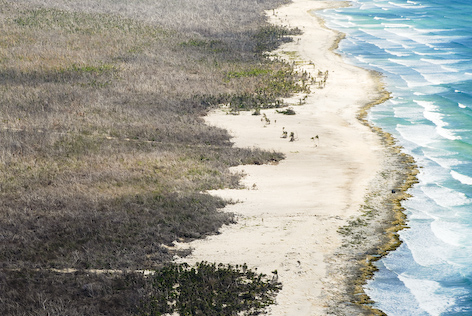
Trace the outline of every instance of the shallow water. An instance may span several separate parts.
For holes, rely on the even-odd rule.
[[[378,263],[379,271],[366,287],[366,291],[376,303],[375,306],[389,315],[472,315],[472,2],[464,0],[443,1],[437,0],[394,1],[380,0],[354,0],[352,7],[318,12],[326,21],[328,27],[346,33],[347,37],[341,42],[338,50],[351,63],[381,72],[393,98],[371,110],[369,118],[374,124],[393,134],[405,151],[413,156],[420,167],[419,182],[410,192],[414,196],[404,203],[410,228],[400,232],[403,245]]]

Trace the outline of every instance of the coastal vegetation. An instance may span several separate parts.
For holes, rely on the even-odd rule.
[[[0,0],[0,124],[0,311],[2,315],[157,315],[178,310],[187,315],[233,315],[238,312],[261,314],[281,287],[274,279],[254,272],[243,265],[237,267],[203,263],[195,267],[169,264],[174,255],[186,255],[172,248],[174,241],[187,241],[217,233],[222,225],[234,222],[233,215],[218,211],[229,202],[206,194],[207,189],[238,188],[240,175],[229,172],[229,166],[276,162],[284,158],[281,153],[232,147],[228,131],[205,125],[202,117],[211,109],[226,103],[234,112],[282,106],[281,98],[297,92],[307,92],[310,78],[282,61],[269,58],[265,53],[301,31],[267,25],[262,12],[287,2],[283,0],[263,0],[255,2],[222,0],[138,1]],[[205,302],[188,304],[192,294],[174,289],[191,281],[211,292],[193,293]],[[171,286],[166,293],[160,293],[160,282]],[[220,294],[231,295],[222,300]],[[144,270],[154,271],[145,276]]]

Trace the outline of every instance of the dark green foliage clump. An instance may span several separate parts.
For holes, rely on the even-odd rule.
[[[308,84],[310,77],[306,72],[300,73],[290,66],[285,65],[280,69],[275,70],[269,69],[251,69],[247,71],[231,72],[227,74],[226,80],[230,82],[244,79],[250,77],[254,83],[254,88],[252,92],[228,93],[216,95],[198,95],[194,96],[195,100],[203,107],[215,107],[219,105],[228,105],[233,112],[257,109],[278,108],[284,105],[280,98],[291,96],[291,94],[300,92],[309,93],[310,89]]]
[[[259,29],[253,36],[257,43],[255,50],[259,53],[262,53],[273,50],[278,47],[281,43],[285,42],[289,42],[292,40],[289,36],[297,35],[301,35],[301,30],[297,28],[293,29],[281,26],[272,25],[268,25]]]
[[[0,291],[1,295],[0,314],[15,316],[25,315],[74,316],[119,315],[128,316],[157,316],[176,311],[183,315],[256,315],[264,313],[265,307],[272,303],[281,286],[275,279],[255,272],[244,266],[219,265],[202,262],[192,266],[181,264],[170,264],[157,269],[146,275],[141,272],[105,272],[97,274],[81,270],[64,273],[60,271],[21,269],[15,270],[5,270],[0,272]]]
[[[247,315],[260,315],[268,305],[273,304],[275,296],[282,286],[276,280],[275,276],[270,280],[265,275],[256,273],[248,269],[246,265],[235,266],[202,262],[193,267],[184,264],[178,265],[169,265],[157,271],[150,277],[152,281],[152,291],[146,298],[142,306],[140,315],[146,316],[177,312],[181,315],[205,315],[209,316],[228,315]]]
[[[239,71],[234,71],[228,72],[226,76],[228,80],[231,79],[235,78],[252,77],[256,77],[261,75],[265,75],[270,73],[270,69],[260,68],[255,68],[244,71],[245,70]]]

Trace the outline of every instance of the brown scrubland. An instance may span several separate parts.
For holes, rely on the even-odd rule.
[[[169,249],[173,241],[186,241],[217,233],[221,226],[234,221],[233,215],[218,211],[229,202],[207,194],[207,190],[238,187],[241,175],[229,172],[229,167],[241,164],[263,164],[284,159],[281,153],[233,147],[227,131],[204,124],[202,115],[223,103],[237,111],[281,106],[280,98],[294,92],[307,91],[307,75],[295,71],[293,67],[276,59],[269,59],[266,53],[299,31],[269,25],[262,12],[287,2],[283,0],[237,1],[224,0],[140,1],[0,0],[0,313],[4,315],[157,315],[178,311],[183,315],[233,315],[238,312],[257,315],[270,302],[281,285],[274,280],[250,271],[244,266],[226,266],[202,263],[197,267],[168,265],[176,253]],[[198,298],[175,289],[175,284],[184,284],[182,275],[205,285]],[[217,293],[230,284],[238,284],[231,298],[221,301]],[[155,270],[160,278],[144,275],[141,270]],[[163,293],[162,278],[169,278],[170,288]]]

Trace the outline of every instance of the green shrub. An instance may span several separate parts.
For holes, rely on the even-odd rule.
[[[279,43],[289,42],[293,39],[289,36],[297,35],[301,34],[301,30],[297,28],[293,29],[283,26],[272,25],[268,25],[259,29],[253,36],[257,43],[255,49],[256,53],[262,53],[273,50],[278,47]]]
[[[202,262],[193,267],[186,264],[174,264],[163,267],[150,276],[152,287],[150,292],[141,302],[140,315],[147,316],[177,312],[181,315],[205,315],[209,316],[234,315],[256,315],[264,312],[265,307],[274,303],[274,297],[282,287],[280,283],[276,281],[276,276],[269,280],[266,275],[253,272],[246,265],[236,266]]]

